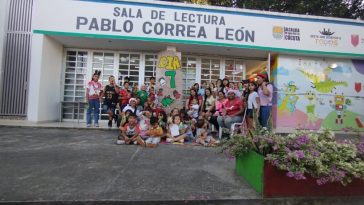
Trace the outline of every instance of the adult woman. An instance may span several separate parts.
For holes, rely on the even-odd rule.
[[[216,82],[216,88],[220,89],[222,86],[222,80],[221,79],[217,79]]]
[[[228,92],[230,88],[229,87],[230,82],[229,81],[227,78],[224,78],[222,82],[221,90],[226,94],[224,95],[227,95],[227,91]]]
[[[223,111],[223,105],[225,102],[226,101],[225,94],[224,92],[220,90],[218,93],[218,97],[216,101],[215,99],[214,111],[216,112],[210,114],[213,116],[208,117],[209,121],[209,122],[215,126],[216,130],[219,130],[219,125],[217,119],[217,117],[221,115]],[[211,113],[207,113],[209,114]]]
[[[201,108],[203,101],[202,96],[198,96],[197,91],[193,88],[191,88],[190,91],[190,96],[187,101],[186,104],[186,109],[189,109],[192,103],[193,99],[197,99],[198,100],[198,104],[200,108]]]
[[[212,94],[211,88],[206,88],[205,93],[204,101],[203,102],[202,111],[206,113],[208,112],[213,113],[214,113],[215,107],[215,99],[213,95]]]
[[[242,116],[244,111],[243,104],[240,98],[236,97],[234,90],[229,90],[227,94],[228,98],[228,99],[223,105],[223,110],[222,114],[218,117],[217,121],[218,121],[220,127],[224,127],[230,129],[232,124],[239,122],[239,123],[243,121],[243,116]]]
[[[98,82],[101,71],[96,70],[92,77],[92,80],[87,84],[86,93],[86,98],[89,105],[87,109],[87,127],[90,127],[92,122],[91,113],[93,113],[94,123],[94,127],[99,127],[98,121],[99,117],[100,99],[102,96],[102,85]]]
[[[260,111],[258,119],[262,127],[267,127],[268,123],[268,120],[270,116],[272,105],[273,90],[273,86],[269,83],[268,75],[266,71],[257,74],[258,93],[260,101]]]
[[[213,96],[216,97],[218,91],[215,85],[215,83],[211,82],[209,84],[209,88],[211,89],[212,93]]]

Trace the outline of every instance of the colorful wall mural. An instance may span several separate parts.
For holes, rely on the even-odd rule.
[[[156,79],[157,89],[156,87],[158,101],[168,113],[173,107],[183,108],[182,97],[182,92],[183,86],[182,75],[181,66],[182,68],[181,59],[181,53],[174,50],[175,49],[168,50],[163,51],[158,54],[158,61],[156,73]]]
[[[272,72],[276,94],[273,117],[274,121],[274,125],[276,129],[285,128],[292,128],[317,129],[324,127],[337,131],[364,131],[364,60],[354,60],[307,57],[279,56],[274,60],[276,61],[272,67]]]

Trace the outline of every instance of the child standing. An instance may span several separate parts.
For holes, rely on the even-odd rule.
[[[86,96],[87,102],[88,100],[87,117],[87,127],[91,127],[91,122],[92,120],[91,115],[93,112],[94,124],[95,127],[99,127],[98,121],[99,117],[100,99],[102,95],[102,91],[103,89],[101,83],[98,82],[101,72],[96,70],[94,74],[93,75],[92,79],[87,85]]]
[[[214,146],[219,142],[215,140],[212,136],[208,135],[207,124],[205,120],[203,119],[199,119],[197,122],[196,140],[196,143],[200,144],[204,146]]]
[[[247,118],[247,123],[248,129],[254,129],[255,125],[254,127],[253,113],[255,109],[257,117],[259,116],[260,104],[260,100],[259,96],[257,92],[257,86],[255,82],[250,82],[248,87],[249,91],[247,104],[248,104],[246,116]]]
[[[116,144],[120,145],[123,144],[131,145],[136,144],[145,145],[144,141],[140,138],[139,133],[140,135],[140,130],[139,126],[137,122],[136,116],[134,114],[130,114],[128,118],[128,122],[124,127],[120,127],[120,134],[117,139]]]
[[[151,127],[149,129],[147,133],[147,134],[149,137],[146,141],[146,147],[152,148],[156,147],[159,143],[161,138],[163,135],[163,131],[162,127],[159,126],[158,122],[158,118],[154,117],[151,117],[150,120]]]
[[[166,141],[171,143],[174,142],[179,142],[184,143],[184,139],[186,138],[186,134],[183,131],[185,130],[180,130],[181,126],[181,120],[179,115],[174,115],[172,118],[172,122],[173,122],[169,127],[169,129],[167,135],[167,139]]]

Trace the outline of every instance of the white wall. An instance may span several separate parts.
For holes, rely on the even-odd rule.
[[[29,121],[34,121],[38,122],[45,121],[53,121],[58,120],[60,115],[61,87],[61,78],[63,49],[62,45],[49,37],[39,34],[33,34],[32,40],[31,57],[30,77],[29,82],[28,111],[27,116]]]
[[[10,1],[6,0],[0,0],[0,80],[3,72],[3,60],[5,41],[6,28],[7,22],[8,8],[9,4],[7,3]]]

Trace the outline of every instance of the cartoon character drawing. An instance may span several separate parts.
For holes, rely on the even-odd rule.
[[[161,77],[162,78],[158,78],[160,79],[158,80],[160,84],[161,87],[162,85],[162,87],[166,85],[167,84],[167,80],[166,82],[165,78]]]
[[[174,101],[175,100],[171,98],[169,94],[168,96],[165,96],[161,101],[161,105],[162,103],[163,107],[169,107]]]
[[[181,95],[177,90],[174,90],[173,93],[174,98],[176,99],[180,99]]]
[[[338,124],[343,124],[343,119],[345,115],[344,116],[346,107],[347,109],[347,104],[348,102],[351,103],[351,101],[346,101],[345,98],[344,94],[339,95],[335,93],[334,100],[334,105],[331,106],[336,110],[337,117],[336,115],[335,123]],[[332,101],[329,102],[332,103]]]
[[[317,98],[314,92],[313,91],[309,91],[305,94],[305,98],[307,98],[309,102],[310,103],[306,106],[307,122],[308,126],[313,125],[314,125],[317,120],[317,118],[315,112],[315,104],[314,102]]]
[[[290,81],[287,85],[286,83],[282,94],[280,95],[278,103],[278,114],[281,115],[285,112],[287,112],[290,114],[294,112],[296,108],[295,106],[299,98],[296,94],[296,92],[298,89],[294,82],[292,81]]]
[[[328,76],[329,74],[332,70],[332,68],[326,68],[321,76],[316,74],[305,71],[301,69],[298,70],[305,76],[311,80],[312,85],[311,87],[315,89],[317,91],[323,93],[327,93],[332,92],[333,89],[336,89],[336,86],[343,86],[347,87],[349,83],[341,81],[337,81],[331,80]]]

